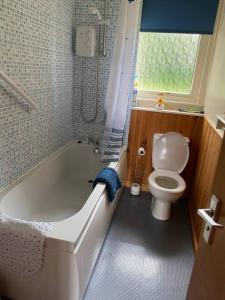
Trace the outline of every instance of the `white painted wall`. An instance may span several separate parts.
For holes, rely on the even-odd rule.
[[[225,113],[225,7],[223,6],[222,16],[219,28],[218,29],[218,35],[215,47],[215,50],[213,59],[211,69],[207,86],[205,101],[205,111],[206,115],[211,122],[215,125],[216,123],[216,115]]]

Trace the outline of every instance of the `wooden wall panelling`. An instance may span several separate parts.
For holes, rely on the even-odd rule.
[[[195,168],[194,177],[192,181],[189,200],[189,208],[192,226],[192,229],[194,240],[195,249],[197,249],[198,243],[202,228],[203,224],[202,220],[197,214],[197,210],[200,208],[206,208],[209,204],[209,200],[211,195],[212,187],[221,146],[222,140],[218,133],[208,121],[206,118],[204,122],[201,134],[199,137],[199,150],[197,163]]]

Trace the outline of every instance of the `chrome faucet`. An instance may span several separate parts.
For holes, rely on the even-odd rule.
[[[88,144],[92,144],[94,145],[93,152],[96,153],[100,153],[100,142],[99,137],[93,136],[89,136],[88,139]]]
[[[95,153],[100,153],[100,143],[98,138],[97,141],[96,139],[94,146],[95,144],[93,151]]]
[[[92,136],[88,136],[88,144],[94,144],[94,137]]]

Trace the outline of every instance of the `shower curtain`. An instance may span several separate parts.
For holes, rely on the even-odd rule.
[[[118,161],[120,155],[120,151],[123,145],[123,138],[130,92],[133,74],[132,73],[136,50],[136,43],[138,35],[141,4],[142,0],[121,0],[121,5],[116,34],[114,42],[114,47],[111,64],[109,77],[106,94],[105,104],[106,122],[102,144],[103,161],[108,162]]]

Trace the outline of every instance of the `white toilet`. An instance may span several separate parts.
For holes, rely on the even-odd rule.
[[[149,190],[153,196],[151,208],[153,216],[157,219],[161,220],[165,220],[169,219],[170,215],[171,204],[176,202],[182,195],[186,188],[186,184],[183,178],[179,175],[184,169],[188,161],[189,157],[189,139],[178,133],[174,132],[170,132],[163,134],[154,134],[153,140],[152,161],[153,168],[155,169],[148,177]]]

